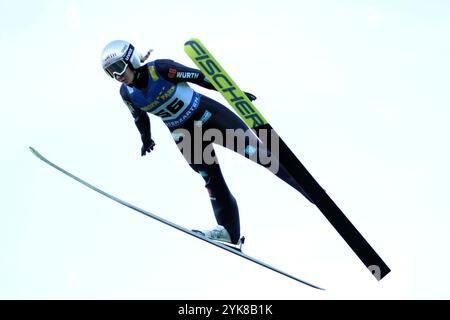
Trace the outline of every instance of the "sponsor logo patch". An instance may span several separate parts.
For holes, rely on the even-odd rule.
[[[174,78],[177,74],[177,70],[172,68],[169,68],[168,75],[169,78]]]
[[[177,72],[177,78],[186,79],[197,79],[199,77],[199,73],[195,72]]]

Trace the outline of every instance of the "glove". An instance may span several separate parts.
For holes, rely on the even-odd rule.
[[[143,142],[143,144],[141,150],[141,156],[145,156],[147,152],[148,153],[149,153],[154,150],[155,143],[151,138],[150,141]]]
[[[243,93],[248,97],[250,101],[253,101],[257,99],[257,97],[250,93],[246,92]]]

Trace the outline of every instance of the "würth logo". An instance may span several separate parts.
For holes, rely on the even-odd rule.
[[[199,77],[199,73],[195,72],[177,72],[177,78],[186,79],[197,79]]]

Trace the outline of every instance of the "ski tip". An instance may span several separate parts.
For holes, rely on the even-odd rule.
[[[30,151],[36,156],[39,158],[40,158],[42,157],[40,153],[35,149],[33,147],[29,146]]]
[[[195,38],[191,38],[187,41],[186,41],[184,45],[186,46],[191,44],[192,42],[199,43],[200,43],[199,39]]]

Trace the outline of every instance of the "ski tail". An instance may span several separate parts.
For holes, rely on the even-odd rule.
[[[289,165],[289,172],[297,181],[301,181],[300,184],[305,192],[326,218],[367,268],[378,281],[385,277],[391,270],[384,261],[372,247],[359,231],[336,204],[298,159],[281,138],[280,141],[280,153]]]

